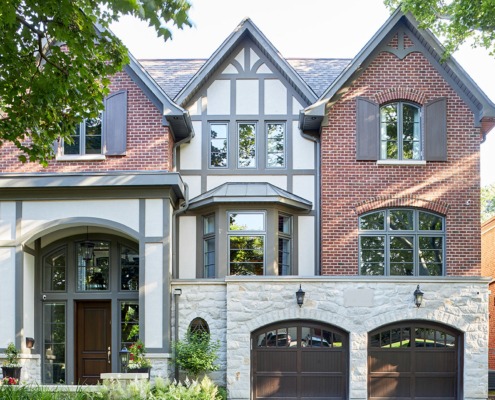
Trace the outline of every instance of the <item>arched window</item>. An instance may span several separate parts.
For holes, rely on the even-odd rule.
[[[210,330],[208,325],[206,321],[204,319],[197,317],[199,318],[196,318],[192,321],[191,322],[189,326],[189,331],[192,333],[203,333],[210,334]]]
[[[387,160],[420,160],[423,158],[422,153],[422,144],[420,116],[420,108],[414,104],[403,102],[387,103],[380,107],[380,159]]]
[[[424,211],[411,209],[386,209],[365,214],[359,217],[359,263],[361,275],[430,276],[440,276],[445,274],[444,258],[445,246],[445,222],[442,216]]]

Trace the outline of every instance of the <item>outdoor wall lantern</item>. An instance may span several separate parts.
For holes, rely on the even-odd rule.
[[[295,293],[296,295],[296,300],[299,307],[302,307],[304,300],[305,292],[302,290],[301,285],[300,286],[299,290]]]
[[[91,260],[93,257],[94,250],[95,244],[91,241],[90,241],[88,237],[89,235],[89,229],[87,226],[87,236],[85,241],[81,243],[82,255],[83,259],[87,262]]]
[[[423,297],[424,293],[420,290],[420,286],[418,284],[417,287],[415,291],[414,292],[415,305],[419,308],[421,306],[423,299]]]
[[[25,338],[26,348],[31,349],[33,348],[35,343],[35,339],[31,337],[27,337]]]
[[[129,363],[130,352],[127,349],[125,345],[124,346],[119,352],[122,370],[125,373],[127,373],[127,370]]]

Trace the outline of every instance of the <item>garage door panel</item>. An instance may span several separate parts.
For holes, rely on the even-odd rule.
[[[331,398],[342,398],[344,392],[343,381],[343,376],[301,376],[301,391],[305,394],[301,398],[307,399],[312,398],[326,399]]]
[[[443,377],[433,376],[424,378],[416,377],[416,397],[422,397],[447,398],[454,398],[455,394],[455,379],[452,377]]]
[[[349,355],[348,334],[343,331],[324,324],[319,324],[314,321],[290,320],[277,323],[259,329],[251,333],[252,349],[252,399],[257,400],[264,399],[277,400],[281,399],[314,400],[342,400],[347,399],[348,382],[348,359]]]
[[[278,349],[273,351],[265,350],[257,352],[256,367],[259,372],[275,371],[282,372],[297,372],[297,353],[294,351],[281,351]]]
[[[374,352],[370,352],[369,361],[369,367],[371,372],[409,372],[411,369],[411,352],[388,350],[386,351]]]
[[[344,372],[345,364],[343,358],[343,352],[321,351],[302,351],[301,357],[302,365],[302,371],[309,372]]]
[[[394,376],[392,377],[376,377],[370,379],[370,390],[369,397],[374,398],[397,399],[398,397],[411,398],[411,390],[410,379],[405,377],[400,377]]]
[[[461,348],[462,341],[461,333],[442,325],[430,322],[410,320],[388,325],[370,333],[368,337],[368,391],[370,399],[383,400],[401,399],[416,400],[454,400],[458,398],[462,380],[462,367],[458,362],[462,357]],[[403,333],[412,333],[409,337]]]
[[[449,351],[450,352],[432,351],[422,351],[420,352],[416,352],[416,367],[418,371],[429,372],[455,372],[456,366],[456,353]]]
[[[297,384],[297,376],[258,376],[256,380],[257,396],[259,398],[271,398],[271,399],[279,397],[286,398],[293,397],[296,392]]]

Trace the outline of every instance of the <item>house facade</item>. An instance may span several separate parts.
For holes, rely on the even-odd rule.
[[[207,330],[220,344],[219,370],[211,376],[227,388],[230,399],[292,398],[381,399],[413,398],[480,399],[488,397],[488,278],[481,269],[481,238],[479,230],[479,146],[485,134],[495,125],[495,107],[454,60],[441,61],[441,48],[434,37],[419,28],[413,18],[397,10],[354,59],[284,59],[252,21],[246,18],[208,60],[135,60],[114,78],[102,118],[84,122],[74,134],[74,143],[56,143],[57,157],[45,168],[17,162],[15,152],[4,146],[0,159],[0,266],[5,290],[0,291],[4,311],[0,313],[0,350],[12,341],[23,348],[23,379],[43,383],[96,383],[101,372],[119,372],[118,350],[141,337],[153,363],[152,376],[174,376],[170,343],[191,328]],[[25,337],[35,337],[35,348],[25,349]],[[306,293],[301,303],[296,301],[297,291]],[[421,305],[415,294],[423,292]]]

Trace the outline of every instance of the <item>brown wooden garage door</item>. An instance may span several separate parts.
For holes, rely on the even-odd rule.
[[[252,385],[253,399],[319,399],[347,399],[348,375],[348,333],[334,327],[313,322],[314,321],[285,321],[259,329],[252,333],[251,339],[252,349]]]
[[[461,378],[461,361],[462,354],[460,333],[445,326],[427,323],[423,321],[409,321],[384,327],[369,333],[368,386],[369,399],[392,400],[408,399],[437,400],[452,400],[460,398]]]

